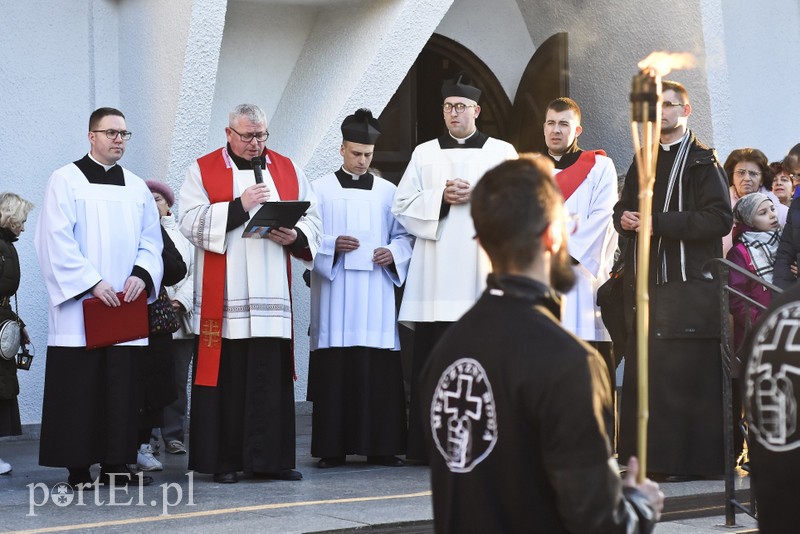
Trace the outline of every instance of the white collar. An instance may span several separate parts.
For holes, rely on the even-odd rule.
[[[116,165],[116,163],[115,163],[111,165],[106,165],[96,160],[91,154],[92,153],[87,153],[88,157],[94,162],[99,165],[103,167],[105,171],[109,171],[108,170]]]
[[[342,166],[341,169],[343,171],[352,177],[353,180],[355,181],[359,180],[362,175],[358,175],[349,171]]]
[[[468,139],[469,139],[476,134],[478,130],[477,131],[477,127],[472,133],[467,136],[463,138],[458,138],[452,135],[448,129],[448,134],[459,144],[465,144]]]
[[[665,151],[670,151],[672,147],[673,147],[681,143],[686,136],[690,134],[688,128],[684,135],[679,138],[675,141],[671,143],[663,144],[665,143],[660,143],[661,148]]]

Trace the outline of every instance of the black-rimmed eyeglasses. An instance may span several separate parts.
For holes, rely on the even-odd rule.
[[[91,133],[104,133],[107,139],[113,140],[120,136],[124,140],[128,140],[132,137],[132,132],[124,130],[120,131],[115,129],[108,129],[104,130],[92,130]]]
[[[230,127],[228,128],[237,134],[238,134],[242,142],[249,143],[255,138],[258,142],[264,142],[268,139],[269,135],[269,131],[254,133],[241,133],[237,131],[234,128]]]
[[[459,114],[463,113],[467,108],[478,107],[475,105],[469,105],[462,103],[454,103],[456,104],[448,103],[444,103],[442,107],[444,113],[451,113],[455,108],[456,113]]]

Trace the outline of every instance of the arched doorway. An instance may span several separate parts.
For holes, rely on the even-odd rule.
[[[373,166],[382,172],[384,177],[395,183],[399,181],[417,144],[437,137],[446,131],[441,108],[441,87],[443,80],[454,77],[459,71],[468,71],[482,91],[481,102],[482,111],[478,121],[478,128],[491,136],[507,140],[509,132],[508,124],[512,105],[502,86],[488,66],[466,47],[449,38],[434,33],[423,49],[416,61],[379,118],[382,128],[382,134],[376,145]]]
[[[566,33],[559,33],[552,36],[539,46],[524,70],[513,105],[492,70],[476,55],[458,42],[438,34],[432,36],[379,118],[383,132],[376,145],[373,166],[392,182],[398,183],[409,161],[414,148],[420,143],[437,137],[446,131],[441,108],[441,83],[461,71],[468,71],[482,91],[481,102],[482,111],[478,121],[478,128],[487,134],[510,142],[520,151],[545,151],[542,127],[546,106],[552,99],[569,94],[568,40]]]

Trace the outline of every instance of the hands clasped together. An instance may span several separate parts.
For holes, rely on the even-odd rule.
[[[471,193],[471,186],[469,182],[459,178],[451,180],[447,180],[443,196],[444,201],[452,205],[465,204],[469,202]]]

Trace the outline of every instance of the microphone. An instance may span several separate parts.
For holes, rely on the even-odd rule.
[[[262,160],[260,156],[256,156],[251,159],[251,165],[252,163],[256,183],[259,184],[263,183],[262,164]]]
[[[256,184],[263,184],[262,162],[262,158],[260,156],[256,156],[251,159],[251,163],[254,171],[255,179]],[[260,204],[264,204],[267,202],[263,202]]]

